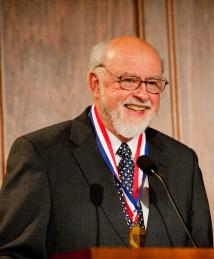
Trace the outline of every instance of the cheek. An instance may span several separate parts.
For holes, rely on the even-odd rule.
[[[105,99],[112,103],[116,105],[118,103],[126,99],[127,98],[127,94],[125,94],[125,92],[118,87],[114,86],[115,87],[110,86],[109,87],[105,87],[103,93],[105,95]]]
[[[121,91],[112,91],[108,93],[106,93],[106,97],[104,98],[108,101],[109,107],[110,105],[112,109],[113,109],[119,106],[125,99],[125,97],[119,92]]]
[[[157,110],[159,108],[160,102],[160,95],[159,94],[155,95],[156,94],[152,94],[148,97],[151,97],[149,98],[151,102],[154,109]]]
[[[124,102],[127,98],[131,96],[131,92],[126,91],[120,88],[120,87],[118,84],[118,83],[107,80],[104,80],[102,86],[102,95],[105,100],[105,103],[112,108],[114,108]]]

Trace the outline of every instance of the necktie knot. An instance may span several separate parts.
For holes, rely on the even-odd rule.
[[[122,143],[119,148],[118,147],[117,153],[120,157],[124,159],[127,158],[131,157],[132,153],[132,152],[130,148],[127,143]]]

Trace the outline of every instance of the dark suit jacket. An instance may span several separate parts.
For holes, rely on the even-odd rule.
[[[99,209],[100,231],[100,246],[116,247],[127,246],[128,229],[113,181],[112,177],[98,149],[93,131],[87,115],[88,110],[72,121],[64,122],[35,132],[24,136],[16,140],[11,149],[7,166],[7,172],[0,196],[0,257],[7,254],[6,258],[43,258],[55,254],[95,246],[96,242],[96,213],[94,205],[90,201],[89,192],[91,183],[97,183],[104,187],[104,196],[101,208]],[[184,145],[155,130],[148,128],[146,133],[151,158],[155,161],[160,172],[166,181],[173,196],[195,240],[199,246],[212,246],[212,229],[209,208],[203,182],[196,155],[193,151]],[[150,177],[150,207],[145,246],[191,246],[189,241],[170,203],[162,186],[155,177]]]

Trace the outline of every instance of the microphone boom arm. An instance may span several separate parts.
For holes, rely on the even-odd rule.
[[[185,228],[186,233],[188,236],[194,248],[197,248],[197,246],[190,233],[188,229],[180,212],[170,192],[163,178],[152,169],[151,168],[151,172],[160,180],[164,187],[173,207],[174,207],[176,213],[180,221],[183,226],[184,230]]]

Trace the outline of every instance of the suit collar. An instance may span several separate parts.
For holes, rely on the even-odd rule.
[[[81,148],[82,144],[84,147],[86,143],[90,142],[91,145],[85,147],[90,154],[92,151],[105,163],[100,153],[96,143],[95,134],[92,128],[92,126],[88,115],[90,111],[90,107],[88,107],[80,116],[73,120],[71,127],[70,136],[71,141],[75,144]],[[158,170],[163,178],[166,177],[164,173],[167,169],[167,165],[170,164],[169,158],[166,147],[160,136],[163,134],[151,128],[148,128],[145,133],[146,133],[146,138],[149,149],[149,154],[150,158],[154,161],[157,166]],[[83,158],[87,160],[87,157]]]
[[[121,237],[127,246],[128,228],[124,218],[122,207],[117,205],[121,203],[120,202],[117,194],[115,188],[112,177],[99,151],[91,124],[88,115],[90,108],[87,108],[83,114],[82,114],[72,122],[70,136],[71,141],[76,145],[76,149],[73,151],[73,155],[79,166],[84,177],[90,186],[93,183],[97,183],[104,187],[104,197],[102,205],[102,208],[115,230]],[[159,211],[165,211],[165,194],[162,190],[157,180],[153,177],[149,177],[150,193],[150,201],[149,216],[147,228],[147,243],[152,243],[153,237],[155,240],[156,231],[161,224],[162,226],[162,219]],[[165,145],[161,140],[159,132],[150,128],[146,129],[146,135],[149,148],[149,154],[152,160],[156,163],[158,170],[165,179],[165,173],[167,170],[167,166],[169,159],[166,151],[167,149]]]
[[[164,216],[167,211],[170,211],[168,202],[166,202],[168,199],[165,192],[164,187],[160,183],[160,182],[157,178],[153,176],[149,176],[149,190],[150,195],[149,212],[149,216],[148,220],[147,229],[146,241],[145,245],[156,246],[155,240],[159,239],[160,245],[163,240],[168,240],[170,245],[172,245],[170,240],[169,234],[167,230],[167,225],[165,220],[165,216]],[[153,129],[148,128],[146,132],[149,149],[150,155],[149,153],[150,158],[154,161],[157,167],[158,173],[167,183],[167,176],[169,173],[169,166],[171,163],[169,156],[169,152],[168,149],[164,143],[163,138],[163,134]]]
[[[163,138],[163,134],[158,131],[151,128],[148,128],[146,131],[147,142],[149,147],[149,154],[150,158],[154,161],[158,169],[158,172],[162,175],[160,176],[165,177],[164,173],[166,170],[170,161],[170,160],[167,148],[164,141],[162,140]]]
[[[90,111],[90,107],[88,107],[82,114],[72,121],[70,135],[70,140],[75,144],[78,146],[86,140],[89,136],[94,135],[88,115]]]
[[[122,239],[121,245],[127,245],[128,227],[125,221],[124,214],[123,216],[122,206],[118,206],[120,203],[114,184],[112,176],[100,153],[96,142],[95,135],[91,126],[88,114],[90,107],[85,112],[72,122],[70,136],[71,141],[76,145],[76,147],[73,152],[73,155],[81,171],[83,176],[86,180],[89,186],[94,183],[101,185],[104,189],[104,194],[103,201],[101,207],[105,216],[115,230],[115,232],[119,239]]]
[[[82,143],[89,137],[95,136],[91,124],[90,120],[88,116],[91,107],[88,107],[82,114],[72,121],[70,136],[71,141],[78,146]],[[149,156],[158,164],[163,163],[163,160],[168,160],[166,155],[165,154],[165,144],[159,139],[160,132],[157,131],[151,128],[147,128],[146,133],[146,137],[149,148]]]

